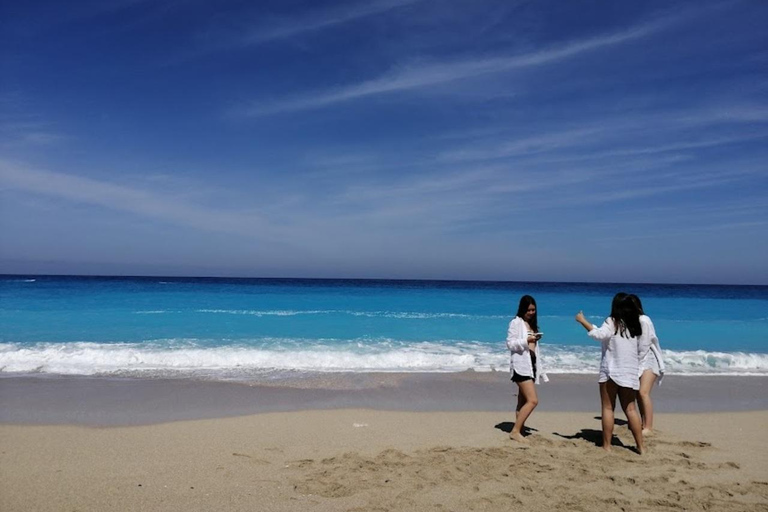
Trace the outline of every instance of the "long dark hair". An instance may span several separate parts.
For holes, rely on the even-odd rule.
[[[531,304],[536,306],[536,301],[532,296],[528,295],[523,295],[520,300],[517,313],[517,316],[524,319],[528,309]],[[528,322],[528,323],[533,332],[538,332],[537,315],[538,310]]]
[[[645,315],[640,298],[637,295],[633,294],[629,294],[628,296],[635,304],[637,308],[640,315]]]
[[[640,312],[635,302],[625,293],[617,293],[612,301],[611,314],[615,327],[615,334],[619,334],[623,337],[639,337],[642,333],[642,329],[639,318]]]

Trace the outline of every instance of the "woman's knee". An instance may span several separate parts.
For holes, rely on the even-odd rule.
[[[637,410],[637,406],[635,400],[630,400],[632,401],[622,401],[621,405],[622,409],[625,413],[629,413],[636,412]]]
[[[646,401],[650,399],[650,389],[642,389],[638,391],[638,395],[639,399]]]

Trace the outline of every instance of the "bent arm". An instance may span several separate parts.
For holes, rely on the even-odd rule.
[[[590,337],[600,342],[609,341],[614,333],[614,328],[612,322],[604,321],[603,325],[599,328],[598,328],[586,319],[586,318],[581,310],[575,317],[576,321],[582,325],[587,330]]]
[[[513,319],[510,323],[508,329],[506,344],[509,350],[514,353],[520,353],[524,352],[528,345],[527,342],[527,331],[522,322],[517,322]]]
[[[588,321],[582,311],[578,311],[580,312],[575,316],[575,320],[585,328],[588,332],[593,330],[595,327],[592,323]]]
[[[593,325],[591,330],[588,332],[588,336],[600,342],[608,342],[615,333],[614,323],[607,318],[599,328]]]

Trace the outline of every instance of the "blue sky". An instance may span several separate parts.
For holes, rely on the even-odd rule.
[[[278,1],[122,0],[30,2],[5,2],[0,24],[0,271],[11,273],[328,277],[768,284],[768,2],[687,2],[396,0],[325,2]]]

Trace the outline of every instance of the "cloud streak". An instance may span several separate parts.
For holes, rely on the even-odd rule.
[[[320,31],[389,12],[399,8],[425,1],[426,0],[381,0],[374,2],[359,2],[355,5],[346,9],[334,8],[315,11],[298,18],[279,20],[272,20],[268,24],[263,21],[245,29],[230,31],[213,36],[213,40],[196,49],[175,58],[172,63],[177,64],[224,51],[240,48],[245,48],[288,39],[305,34]],[[200,39],[208,39],[208,35],[201,35]],[[212,33],[216,33],[216,29],[212,29]]]
[[[280,113],[315,109],[362,98],[398,92],[410,91],[490,74],[551,64],[586,53],[640,39],[666,28],[679,21],[680,16],[661,19],[635,26],[623,31],[574,42],[561,46],[520,55],[406,66],[376,79],[370,80],[357,84],[323,92],[314,93],[269,103],[256,102],[245,108],[234,113],[247,117],[257,117]]]
[[[763,110],[756,108],[752,110],[738,107],[729,108],[721,106],[717,108],[704,108],[687,112],[668,112],[633,117],[629,119],[611,117],[582,119],[578,128],[561,129],[500,142],[504,137],[503,130],[490,131],[492,137],[477,138],[473,132],[469,132],[466,137],[470,141],[465,147],[453,148],[440,153],[436,159],[443,162],[467,162],[499,159],[513,157],[527,157],[545,153],[552,155],[535,159],[535,163],[548,163],[569,162],[686,151],[755,141],[768,137],[768,132],[763,125],[768,120]],[[734,135],[697,136],[693,139],[690,133],[701,134],[728,124],[751,125],[749,130],[742,129]],[[572,119],[564,120],[562,124],[574,123]],[[661,142],[654,142],[662,133]]]
[[[343,10],[337,9],[328,10],[321,12],[315,12],[304,18],[290,21],[270,27],[260,27],[249,30],[232,42],[233,45],[246,46],[263,43],[276,40],[289,38],[297,35],[347,23],[379,14],[401,7],[413,4],[425,0],[387,0],[369,3],[361,2],[351,8]]]
[[[252,213],[244,214],[203,207],[150,191],[118,185],[111,183],[63,173],[27,168],[0,160],[0,184],[5,188],[49,196],[79,203],[94,205],[112,210],[128,212],[142,216],[176,224],[216,232],[220,232],[255,238],[275,235],[274,230],[266,220]]]

